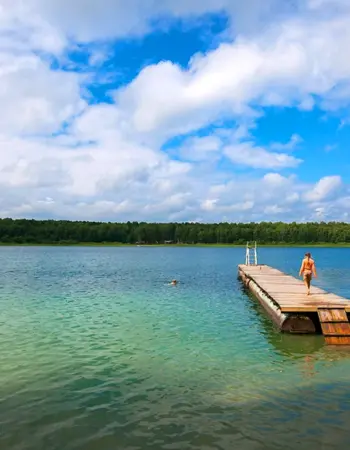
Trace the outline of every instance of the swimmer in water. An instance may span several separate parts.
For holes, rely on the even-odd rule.
[[[303,276],[304,282],[307,289],[307,295],[310,295],[310,289],[312,277],[313,274],[316,279],[318,277],[317,276],[315,264],[314,260],[311,258],[311,254],[310,253],[306,253],[304,258],[300,269],[299,276]]]
[[[172,280],[170,284],[174,286],[177,285],[178,281],[177,283],[177,280]]]

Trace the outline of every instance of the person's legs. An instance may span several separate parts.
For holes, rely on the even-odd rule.
[[[307,289],[307,295],[310,295],[311,279],[311,274],[307,273],[305,274],[304,275],[304,282]]]

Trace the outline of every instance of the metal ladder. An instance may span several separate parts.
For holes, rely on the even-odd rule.
[[[254,265],[258,265],[257,252],[257,245],[256,241],[255,243],[252,247],[249,242],[247,242],[246,249],[246,264],[247,266]]]

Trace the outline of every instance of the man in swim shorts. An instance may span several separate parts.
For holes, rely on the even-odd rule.
[[[316,279],[318,277],[317,276],[315,264],[314,260],[311,258],[311,254],[310,253],[306,253],[304,258],[300,269],[299,276],[303,276],[304,282],[307,289],[307,295],[310,295],[310,289],[312,277],[313,274]]]

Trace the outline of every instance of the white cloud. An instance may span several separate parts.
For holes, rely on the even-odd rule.
[[[181,155],[182,159],[190,161],[206,161],[210,160],[215,159],[219,156],[219,151],[222,146],[222,141],[216,136],[205,136],[203,137],[194,137],[186,139],[185,141],[178,150],[179,154]]]
[[[270,186],[277,188],[286,184],[287,183],[289,183],[289,179],[277,173],[267,173],[263,178],[264,183]]]
[[[321,179],[315,186],[311,191],[307,192],[304,195],[305,200],[311,202],[317,202],[322,201],[329,198],[339,190],[342,186],[342,180],[340,176],[328,176]]]
[[[22,52],[35,50],[38,51],[43,51],[51,53],[60,53],[68,43],[65,35],[60,28],[52,26],[38,6],[36,0],[29,0],[25,2],[18,0],[0,0],[0,50],[10,50],[16,52]]]
[[[233,202],[229,204],[220,204],[219,199],[213,200],[209,200],[209,199],[202,202],[201,207],[202,210],[208,212],[213,212],[218,215],[225,214],[231,214],[232,219],[232,214],[234,215],[238,213],[250,213],[254,206],[254,201],[237,202]]]
[[[261,23],[267,24],[278,12],[286,12],[290,9],[277,0],[267,0],[263,3],[259,0],[247,0],[243,3],[238,0],[168,0],[158,1],[130,0],[126,3],[121,0],[101,0],[97,2],[93,0],[27,0],[23,2],[19,0],[0,0],[0,16],[11,31],[19,21],[24,31],[22,38],[28,36],[30,32],[36,36],[35,43],[40,43],[40,37],[47,41],[51,38],[50,49],[59,49],[65,36],[83,42],[88,42],[113,38],[119,38],[132,35],[139,36],[152,30],[155,26],[153,18],[194,18],[205,13],[225,11],[232,19],[232,24],[236,32],[256,30],[257,26]]]
[[[314,10],[320,9],[324,9],[325,7],[330,8],[330,11],[334,11],[336,8],[339,12],[339,9],[343,11],[349,11],[350,7],[348,0],[307,0],[307,5],[309,9]],[[328,8],[326,11],[329,12]]]
[[[276,173],[267,174],[260,179],[243,176],[239,177],[231,175],[224,184],[215,184],[215,171],[204,178],[192,165],[172,161],[162,153],[140,147],[135,155],[130,154],[137,148],[124,149],[122,141],[113,142],[111,135],[109,140],[100,140],[98,144],[77,149],[50,147],[51,159],[40,158],[44,149],[36,146],[29,147],[18,141],[16,151],[25,151],[28,157],[20,164],[8,166],[7,171],[0,168],[0,192],[7,194],[0,197],[1,216],[57,217],[75,219],[128,220],[188,220],[194,217],[200,217],[205,221],[215,221],[224,215],[230,220],[261,220],[265,218],[274,219],[300,220],[303,215],[316,220],[316,208],[326,208],[330,217],[337,217],[344,212],[350,193],[346,193],[335,202],[333,197],[320,195],[312,197],[313,203],[308,204],[310,199],[302,197],[304,192],[320,192],[319,184],[313,185],[301,183],[294,177],[285,177]],[[12,158],[17,158],[18,152]]]
[[[341,217],[348,206],[349,193],[339,177],[327,177],[314,184],[301,183],[296,177],[287,177],[275,172],[262,175],[257,179],[253,175],[238,177],[233,168],[218,167],[216,162],[227,157],[237,168],[270,170],[297,169],[302,160],[288,153],[302,141],[296,133],[285,144],[258,145],[250,132],[264,105],[297,105],[307,110],[321,99],[324,107],[337,108],[350,100],[350,92],[346,87],[350,74],[350,63],[347,57],[350,40],[349,16],[345,5],[339,0],[337,6],[343,8],[341,15],[332,14],[330,20],[324,13],[328,8],[326,0],[305,4],[309,12],[294,16],[280,1],[184,0],[163,2],[132,0],[127,3],[116,0],[89,1],[0,0],[0,216],[62,217],[79,219],[146,220],[187,220],[198,217],[204,220],[216,220],[224,215],[231,220],[260,220],[264,218],[317,218],[326,211],[329,217]],[[199,14],[224,9],[232,19],[232,40],[207,53],[194,56],[186,70],[169,61],[146,67],[131,83],[114,93],[115,105],[90,105],[82,98],[87,78],[78,73],[52,69],[53,55],[62,62],[73,39],[86,42],[117,37],[141,36],[155,26],[149,21],[162,15],[197,19]],[[220,129],[201,137],[195,136],[196,130],[222,118],[237,119],[240,126],[236,129]],[[109,57],[105,41],[101,47],[94,43],[89,62],[91,70]],[[168,139],[187,132],[193,134],[180,147],[166,153],[160,149]],[[171,158],[175,151],[185,162]]]
[[[293,134],[288,142],[284,144],[282,143],[274,143],[270,146],[272,150],[286,151],[290,151],[295,149],[303,140],[298,134]]]
[[[326,208],[324,207],[319,207],[315,209],[315,213],[318,219],[320,220],[324,220],[326,215]]]
[[[224,149],[225,154],[233,163],[258,169],[258,168],[267,169],[279,169],[289,167],[297,167],[302,161],[294,157],[283,153],[269,152],[263,148],[254,146],[254,144],[247,142],[238,144],[229,146]]]
[[[215,206],[218,201],[218,199],[206,199],[206,200],[202,202],[201,207],[204,211],[213,211],[215,210]]]
[[[83,110],[85,103],[81,98],[79,79],[78,74],[51,70],[49,65],[33,54],[17,55],[0,52],[0,133],[18,135],[23,133],[30,134],[52,133],[58,131],[64,122]]]
[[[298,202],[300,198],[300,194],[295,192],[294,193],[288,194],[287,195],[285,199],[285,203],[294,203]]]
[[[208,190],[206,199],[202,201],[201,208],[206,217],[213,218],[225,214],[229,220],[237,220],[248,221],[253,220],[260,221],[264,219],[294,221],[306,221],[320,220],[320,211],[324,210],[327,218],[343,217],[345,203],[349,207],[349,196],[341,196],[335,200],[331,197],[325,198],[317,204],[307,202],[303,196],[304,192],[311,192],[319,184],[304,184],[294,177],[284,177],[278,174],[271,173],[266,175],[261,179],[254,179],[242,176],[230,181],[225,184],[213,186]]]
[[[170,62],[163,62],[157,65],[147,67],[128,87],[117,93],[116,98],[119,104],[128,110],[135,129],[140,132],[182,133],[207,124],[219,117],[245,114],[249,111],[248,104],[252,102],[259,102],[264,105],[288,106],[304,102],[314,95],[323,97],[331,105],[334,86],[338,83],[347,82],[350,76],[350,61],[347,55],[350,42],[350,15],[330,20],[290,20],[265,31],[262,35],[254,39],[240,38],[230,44],[225,43],[210,53],[194,57],[188,70],[184,70]],[[336,105],[339,100],[333,99]],[[350,102],[350,94],[346,100]]]
[[[279,206],[275,204],[276,205],[271,205],[267,206],[264,210],[264,213],[267,215],[276,215],[290,212],[290,209]]]

